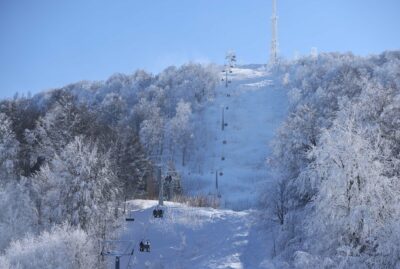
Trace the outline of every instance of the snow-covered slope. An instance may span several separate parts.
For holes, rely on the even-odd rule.
[[[183,175],[184,189],[192,194],[215,194],[215,176],[217,171],[222,204],[220,209],[190,207],[176,203],[167,202],[165,207],[165,216],[162,220],[153,218],[152,211],[157,205],[156,201],[135,200],[129,203],[135,221],[127,223],[121,239],[132,240],[136,252],[133,258],[124,257],[121,262],[121,268],[203,268],[275,268],[270,262],[274,249],[272,230],[275,225],[266,226],[266,222],[262,220],[262,211],[255,210],[261,185],[267,183],[269,174],[266,163],[270,150],[270,143],[278,126],[286,115],[287,107],[287,99],[286,92],[280,88],[280,78],[275,78],[262,68],[251,67],[247,68],[234,68],[230,77],[232,81],[227,88],[221,83],[217,90],[216,98],[205,110],[198,122],[202,122],[204,129],[198,147],[198,151],[192,154],[191,163],[184,167],[178,167]],[[151,252],[140,252],[138,247],[141,240],[151,241]],[[226,125],[222,131],[222,112]],[[123,247],[128,248],[129,243]]]
[[[133,258],[121,257],[121,268],[147,268],[151,269],[168,268],[174,269],[187,268],[193,269],[222,268],[238,269],[243,268],[271,268],[267,260],[271,255],[273,249],[271,239],[267,237],[265,230],[261,230],[263,224],[259,220],[257,211],[252,210],[238,212],[230,210],[220,210],[209,208],[194,208],[175,203],[166,202],[164,219],[153,219],[152,211],[156,205],[156,201],[135,200],[128,203],[135,221],[127,223],[122,236],[122,240],[134,240],[130,247],[134,246],[135,250]],[[151,252],[139,252],[139,244],[140,240],[149,240],[151,244]],[[130,248],[128,243],[120,248]],[[111,269],[113,261],[110,257],[110,265]]]
[[[268,182],[268,171],[266,165],[266,160],[270,152],[269,143],[273,137],[274,133],[286,114],[287,108],[287,99],[286,92],[279,87],[281,79],[272,77],[265,69],[258,67],[251,68],[234,68],[230,76],[232,83],[226,88],[223,81],[217,90],[217,96],[213,103],[206,108],[204,123],[207,127],[205,133],[207,140],[206,146],[200,150],[205,157],[201,164],[196,164],[202,168],[187,171],[184,180],[192,183],[191,192],[206,194],[215,192],[215,172],[218,171],[219,190],[223,199],[223,206],[237,210],[250,208],[256,206],[260,184]],[[222,131],[222,112],[226,121],[227,125]],[[197,181],[196,185],[193,181]]]

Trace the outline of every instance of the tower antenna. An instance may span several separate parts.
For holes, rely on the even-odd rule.
[[[277,6],[277,0],[272,0],[272,11],[273,11],[271,19],[272,23],[271,25],[272,27],[272,37],[271,41],[270,58],[270,64],[273,65],[277,62],[278,58],[278,51],[279,53],[278,44],[278,39],[277,35],[278,29],[278,25]]]

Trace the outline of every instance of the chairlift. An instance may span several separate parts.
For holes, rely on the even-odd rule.
[[[225,140],[223,140],[223,144],[227,144],[227,141]]]
[[[229,106],[226,106],[226,110],[229,110]]]
[[[142,252],[150,252],[150,241],[148,240],[142,240],[139,244],[139,251]]]
[[[156,207],[153,211],[153,217],[156,218],[163,218],[163,210],[159,208],[157,210]]]
[[[225,159],[224,155],[223,157],[222,155],[221,160],[224,161]]]
[[[219,176],[223,176],[224,175],[223,172],[219,172]]]
[[[230,97],[231,95],[229,93],[225,96]]]
[[[167,175],[164,179],[164,182],[168,183],[166,184],[171,184],[172,180],[172,176],[171,175]]]
[[[124,256],[130,256],[132,259],[133,253],[134,255],[135,242],[131,240],[106,240],[101,242],[101,252],[100,254],[103,258],[108,257],[115,257],[115,268],[118,269],[120,268],[120,259]],[[124,246],[125,251],[121,251],[121,247]]]
[[[227,127],[228,125],[228,123],[224,123],[224,126]]]
[[[131,210],[129,214],[125,219],[127,222],[131,222],[135,220],[133,217],[133,213]]]

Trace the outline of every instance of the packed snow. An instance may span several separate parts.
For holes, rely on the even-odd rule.
[[[166,202],[164,208],[164,218],[154,218],[152,214],[153,209],[157,207],[158,201],[140,200],[129,201],[130,216],[134,217],[135,221],[126,223],[121,239],[126,240],[132,240],[134,243],[121,243],[120,249],[128,249],[135,248],[133,257],[126,256],[121,258],[121,268],[147,268],[151,269],[166,268],[172,268],[177,269],[181,268],[204,269],[210,268],[231,269],[256,268],[269,268],[267,257],[271,257],[273,249],[272,242],[265,232],[266,228],[264,223],[260,221],[260,213],[255,210],[236,211],[210,208],[195,208],[176,203]],[[150,252],[139,252],[139,244],[141,240],[150,242]],[[113,258],[109,258],[111,267],[114,262]]]
[[[266,163],[270,152],[270,143],[275,134],[276,130],[286,116],[288,103],[286,91],[280,87],[280,81],[275,81],[262,65],[251,68],[233,68],[229,77],[231,82],[227,88],[223,80],[217,90],[215,99],[205,110],[204,122],[206,126],[208,140],[205,147],[199,151],[206,156],[205,161],[198,165],[202,168],[189,170],[183,180],[186,184],[193,183],[193,194],[207,194],[215,192],[216,171],[218,175],[219,191],[222,196],[222,207],[238,210],[251,208],[257,205],[259,198],[259,191],[264,184],[268,184],[269,174]],[[224,121],[227,125],[222,131],[222,112],[224,116]]]

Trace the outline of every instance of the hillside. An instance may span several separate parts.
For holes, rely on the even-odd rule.
[[[218,182],[219,192],[222,196],[222,206],[228,208],[239,210],[246,209],[256,206],[259,200],[259,191],[269,180],[269,173],[266,163],[270,153],[270,143],[275,134],[276,129],[281,123],[286,115],[288,105],[287,90],[281,86],[281,77],[275,77],[266,71],[263,66],[254,66],[233,68],[230,77],[231,83],[227,88],[222,80],[216,91],[216,98],[205,109],[203,122],[205,126],[207,140],[204,147],[200,148],[195,154],[206,156],[203,163],[198,162],[185,171],[184,183],[190,187],[189,192],[197,194],[215,193],[216,170],[218,172]],[[222,131],[222,115],[223,113],[225,126]]]
[[[125,257],[121,261],[122,268],[198,268],[273,268],[270,260],[274,252],[273,239],[270,233],[276,225],[266,221],[262,211],[253,208],[258,206],[260,190],[265,189],[265,184],[270,184],[269,172],[266,163],[270,153],[270,144],[277,128],[285,117],[288,105],[286,89],[280,86],[280,81],[260,66],[234,68],[230,78],[231,82],[227,88],[223,82],[217,87],[215,99],[202,111],[202,122],[205,126],[203,139],[195,141],[203,142],[203,148],[198,144],[192,160],[204,159],[203,163],[190,163],[184,167],[180,166],[178,170],[183,174],[183,183],[190,188],[185,190],[194,195],[215,194],[215,172],[218,171],[218,191],[221,196],[221,208],[227,209],[195,208],[176,203],[166,202],[165,219],[153,219],[152,212],[158,202],[152,201],[136,200],[129,202],[130,216],[135,217],[135,222],[127,222],[121,239],[135,241],[124,246],[129,248],[129,244],[136,244],[134,258]],[[148,239],[151,243],[151,253],[140,252],[137,243]],[[222,129],[222,112],[227,125]]]
[[[231,69],[229,88],[222,83],[220,67],[190,64],[177,68],[171,67],[156,75],[139,71],[130,75],[116,74],[106,81],[77,83],[28,98],[5,100],[0,103],[0,145],[2,157],[0,164],[2,181],[0,185],[0,268],[113,268],[113,261],[100,259],[100,241],[113,239],[132,240],[130,248],[135,247],[135,260],[122,260],[124,266],[136,265],[143,268],[341,268],[399,268],[400,168],[399,102],[400,98],[400,52],[388,51],[377,56],[361,57],[350,54],[326,53],[280,63],[268,72],[261,66],[241,66]],[[167,197],[195,205],[205,197],[221,197],[218,209],[190,206],[166,202],[165,219],[154,219],[151,215],[159,189],[159,168],[162,178],[172,179]],[[122,214],[125,202],[129,200],[128,206],[137,221],[126,223]],[[141,240],[151,240],[151,253],[142,253],[136,249]]]

